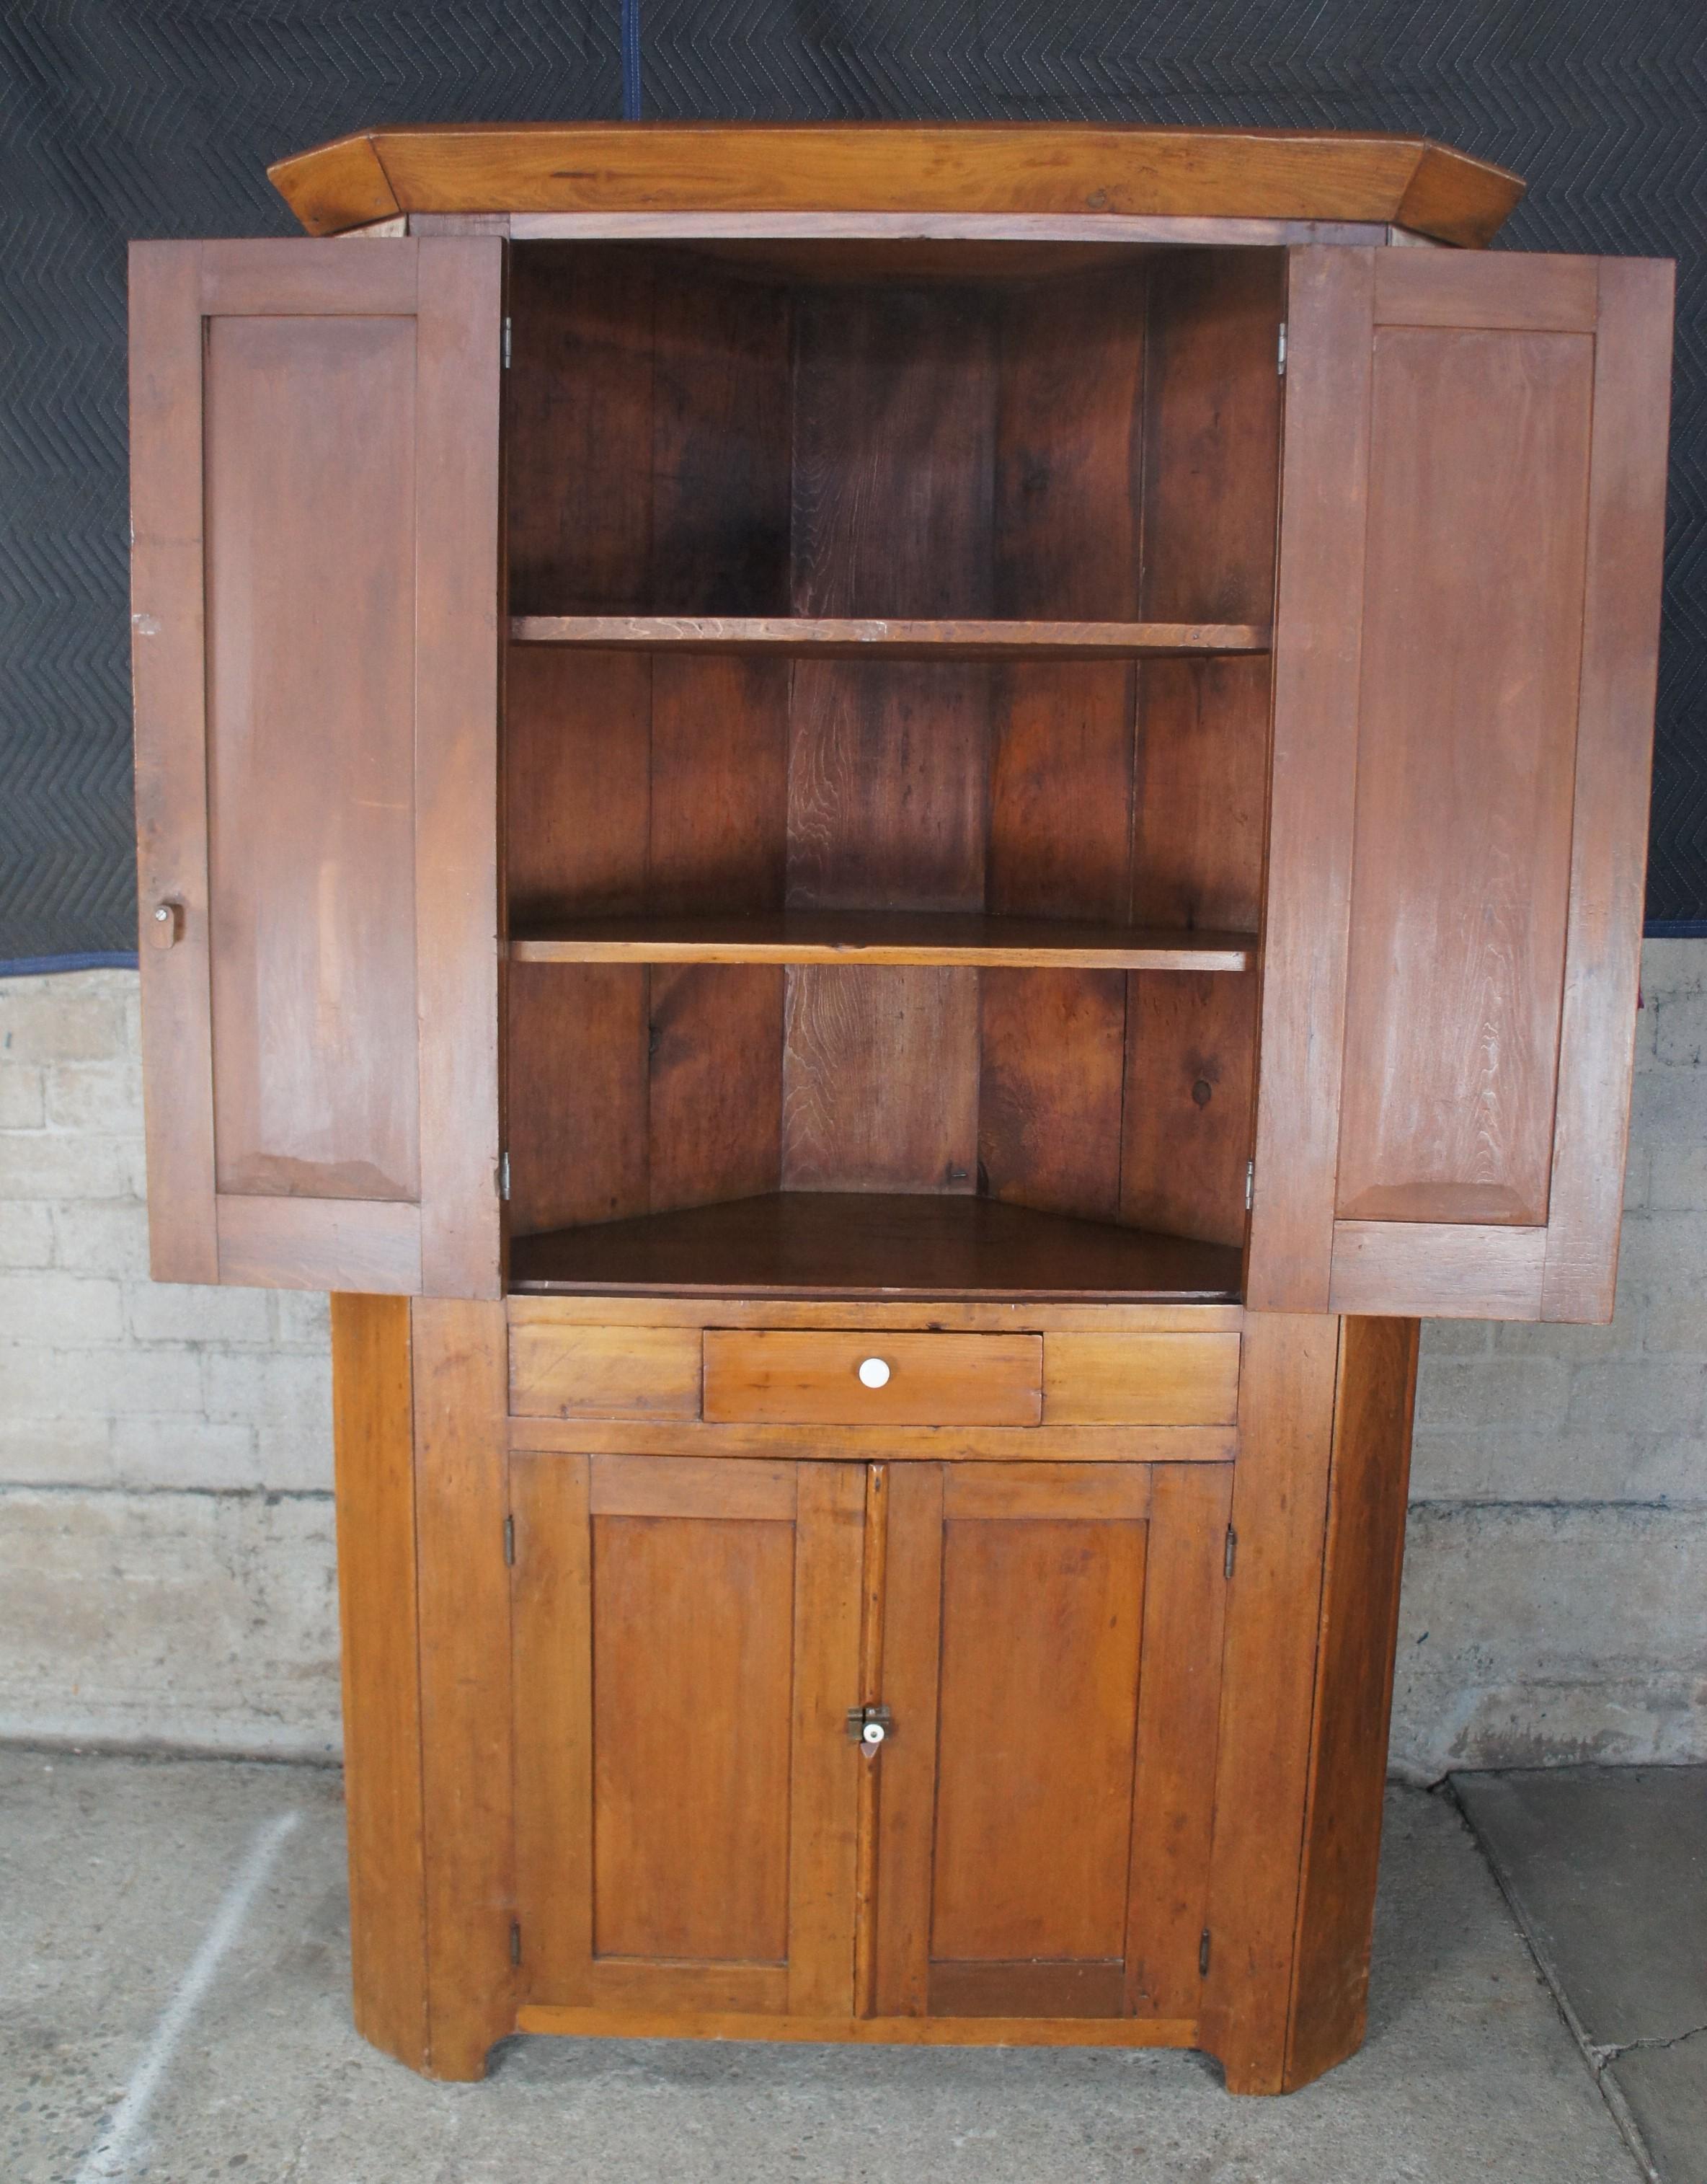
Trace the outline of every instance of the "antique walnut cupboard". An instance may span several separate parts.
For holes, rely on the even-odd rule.
[[[1610,1314],[1637,998],[1669,371],[1668,266],[1482,252],[1521,185],[1420,139],[1093,127],[575,127],[377,130],[284,162],[274,178],[317,240],[139,244],[133,258],[134,644],[152,1248],[160,1279],[331,1289],[356,2015],[369,2039],[435,2075],[477,2075],[495,2039],[525,2031],[1199,2046],[1247,2092],[1298,2086],[1352,2051],[1362,2031],[1420,1316],[1597,1320]]]

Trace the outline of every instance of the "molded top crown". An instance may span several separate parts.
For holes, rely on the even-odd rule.
[[[1143,216],[1388,224],[1454,244],[1485,245],[1524,193],[1523,181],[1504,169],[1418,136],[1336,131],[1215,130],[1077,124],[579,123],[381,127],[348,136],[272,164],[269,176],[310,234],[329,234],[406,214],[798,212]]]

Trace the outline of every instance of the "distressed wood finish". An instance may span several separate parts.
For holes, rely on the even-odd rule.
[[[344,1294],[331,1298],[334,1445],[353,1983],[356,2025],[363,2037],[418,2070],[430,2059],[425,1920],[425,1853],[420,1663],[415,1612],[417,1579],[410,1306],[405,1299]]]
[[[1037,655],[1045,658],[1093,659],[1266,651],[1271,638],[1266,625],[1184,622],[1004,621],[798,618],[527,616],[513,620],[509,635],[517,643],[642,649],[671,649],[714,654],[798,654],[842,658],[872,656],[951,660],[998,660]]]
[[[765,209],[1051,212],[1396,222],[1457,243],[1485,244],[1516,203],[1524,186],[1513,174],[1423,138],[1336,132],[1181,130],[1078,125],[651,125],[644,130],[584,123],[374,128],[274,164],[269,176],[307,228],[323,234],[394,214],[629,209],[674,213]]]
[[[598,919],[567,930],[532,931],[511,941],[511,960],[535,963],[607,962],[1061,967],[1234,972],[1248,969],[1254,954],[1254,938],[1226,933],[1132,929],[1065,921],[948,914],[792,911],[770,916],[737,913],[717,918]]]
[[[511,1319],[509,1346],[509,1408],[513,1415],[564,1418],[692,1418],[700,1410],[701,1344],[698,1329],[520,1324]]]
[[[1237,1334],[1154,1334],[1051,1333],[1043,1340],[1043,1418],[1051,1425],[1121,1423],[1160,1424],[1232,1424],[1237,1414],[1240,1341]]]

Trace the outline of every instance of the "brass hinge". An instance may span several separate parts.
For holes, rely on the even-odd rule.
[[[1224,1552],[1224,1576],[1230,1580],[1234,1572],[1237,1546],[1237,1535],[1234,1527],[1231,1524],[1226,1527]]]
[[[1282,378],[1286,376],[1287,365],[1287,328],[1283,321],[1279,326],[1277,349],[1277,376]]]
[[[515,1559],[515,1536],[514,1515],[506,1515],[503,1524],[503,1548],[504,1560],[507,1566],[513,1566]]]
[[[1209,1970],[1211,1940],[1209,1929],[1205,1928],[1201,1933],[1198,1954],[1199,1975],[1206,1976]]]
[[[521,1943],[521,1931],[519,1921],[512,1919],[510,1929],[509,1947],[510,1961],[513,1966],[520,1966],[522,1961]]]

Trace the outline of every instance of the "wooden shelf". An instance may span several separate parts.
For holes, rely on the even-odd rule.
[[[970,1195],[781,1193],[516,1239],[512,1244],[510,1290],[528,1294],[584,1290],[756,1295],[1069,1299],[1074,1301],[1236,1301],[1240,1291],[1242,1254],[1235,1248],[1031,1210]]]
[[[520,616],[509,623],[512,641],[624,649],[674,648],[709,653],[805,655],[833,657],[866,656],[944,660],[1086,659],[1263,653],[1270,649],[1271,630],[1261,625],[1103,621],[627,616]]]
[[[1256,946],[1254,935],[1123,928],[1090,922],[949,913],[835,911],[696,917],[601,918],[556,925],[511,938],[510,961],[533,963],[603,963],[842,964],[1235,972],[1250,968]]]

